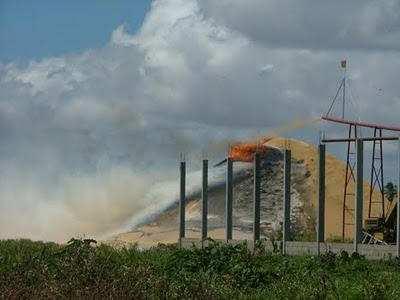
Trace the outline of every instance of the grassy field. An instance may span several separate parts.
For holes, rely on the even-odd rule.
[[[139,250],[134,247],[117,249],[104,245],[97,245],[91,240],[72,240],[65,246],[49,243],[34,242],[27,240],[0,240],[0,297],[26,298],[41,297],[85,297],[174,298],[249,298],[253,299],[298,298],[368,298],[373,299],[392,298],[400,298],[400,262],[396,260],[381,262],[372,262],[358,256],[350,256],[343,252],[339,257],[329,253],[319,257],[292,257],[258,251],[252,255],[244,245],[231,246],[214,244],[202,250],[196,249],[180,249],[173,246],[160,246],[144,251]]]

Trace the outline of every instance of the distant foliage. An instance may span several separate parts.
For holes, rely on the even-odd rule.
[[[135,247],[115,248],[97,243],[93,240],[72,239],[65,247],[50,243],[33,242],[28,240],[10,240],[0,241],[0,298],[122,298],[149,299],[182,298],[212,299],[223,298],[322,299],[322,298],[365,299],[400,298],[400,263],[396,260],[381,262],[368,261],[362,257],[342,252],[339,256],[328,252],[320,257],[305,256],[301,257],[282,256],[276,253],[269,253],[259,246],[254,253],[249,252],[245,244],[233,245],[222,245],[213,242],[203,249],[180,249],[175,246],[161,245],[148,250],[142,251]]]

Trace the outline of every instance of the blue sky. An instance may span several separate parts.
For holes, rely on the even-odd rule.
[[[136,31],[140,26],[151,4],[151,0],[48,0],[33,1],[29,0],[0,0],[0,63],[16,62],[23,63],[33,59],[38,60],[47,57],[77,52],[87,49],[100,47],[108,42],[111,33],[118,25],[123,24],[132,32]]]

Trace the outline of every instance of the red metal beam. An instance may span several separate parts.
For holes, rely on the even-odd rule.
[[[375,141],[392,141],[399,140],[399,138],[397,137],[386,137],[382,136],[384,137],[367,137],[359,138],[359,140],[366,141],[364,142]],[[321,142],[324,143],[330,143],[349,142],[354,142],[358,139],[353,138],[334,138],[332,139],[322,139]]]
[[[400,132],[400,127],[396,126],[388,126],[386,125],[373,123],[358,121],[349,120],[327,116],[322,116],[321,119],[324,120],[336,123],[351,125],[359,126],[364,127],[381,129],[385,130],[394,131]]]

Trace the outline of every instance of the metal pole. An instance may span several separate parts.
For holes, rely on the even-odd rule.
[[[376,180],[374,175],[376,174],[375,166],[376,154],[376,142],[378,141],[373,141],[372,156],[371,162],[370,177],[370,190],[369,194],[368,213],[368,218],[371,218],[372,207],[373,197],[375,185]],[[374,137],[378,136],[377,135],[378,129],[376,128],[374,128]],[[384,218],[383,214],[381,217]]]
[[[320,253],[320,242],[324,242],[325,238],[324,232],[325,228],[325,163],[326,145],[320,143],[318,154],[319,158],[318,163],[319,170],[318,177],[318,206],[317,229],[317,246],[318,256]]]
[[[357,151],[356,164],[356,192],[355,211],[355,215],[356,221],[355,219],[354,241],[354,251],[358,253],[358,243],[361,242],[362,229],[363,219],[363,140],[357,140],[356,153]]]
[[[186,163],[185,161],[181,161],[180,166],[180,191],[179,212],[179,239],[184,238],[185,236],[185,207],[186,197],[185,193],[186,177]]]
[[[380,189],[381,195],[381,200],[382,216],[385,220],[385,208],[384,189],[384,180],[383,173],[384,175],[383,162],[383,143],[381,139],[380,144],[380,169],[381,191]],[[380,129],[380,137],[382,137],[382,129]]]
[[[352,167],[350,161],[350,157],[351,143],[349,140],[347,143],[346,169],[345,176],[344,189],[343,196],[342,217],[342,240],[344,243],[346,231],[346,218],[347,192],[349,181],[353,177],[351,176],[352,172]],[[348,138],[350,139],[351,138],[352,130],[352,125],[349,126]],[[350,172],[350,176],[349,178],[349,174]]]
[[[203,240],[207,238],[207,232],[208,224],[207,226],[208,205],[208,160],[204,158],[203,162],[202,177],[202,238]]]
[[[346,96],[346,72],[343,79],[343,96],[342,113],[342,119],[344,119],[345,115],[345,106],[346,102],[345,104]]]
[[[282,246],[282,250],[283,254],[286,254],[286,241],[289,241],[291,239],[290,234],[290,209],[291,177],[291,150],[285,149],[284,154],[284,195],[283,218],[283,229]]]
[[[383,136],[379,137],[367,137],[357,138],[365,142],[369,142],[388,141],[397,141],[398,139],[398,137],[388,136]],[[328,143],[355,142],[356,140],[356,138],[338,138],[328,139],[324,138],[319,142],[324,143]]]
[[[253,233],[253,237],[254,243],[260,239],[260,157],[259,153],[255,153],[254,158],[254,187],[253,192],[254,214]]]
[[[400,138],[399,136],[398,145],[398,159],[397,157],[398,162],[397,169],[398,167],[397,173],[398,171],[397,186],[397,207],[396,226],[396,243],[397,257],[400,257]]]
[[[232,238],[233,226],[232,221],[233,205],[233,163],[232,159],[228,157],[227,160],[226,186],[226,210],[225,214],[226,218],[226,241],[231,240]]]

